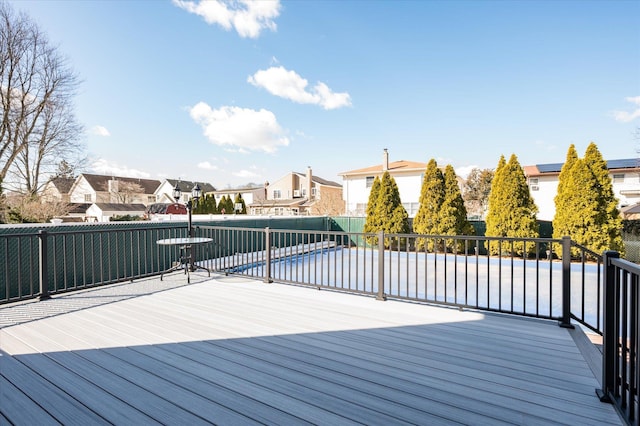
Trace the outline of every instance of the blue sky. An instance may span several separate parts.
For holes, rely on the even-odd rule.
[[[309,165],[317,176],[341,182],[339,173],[381,163],[383,148],[389,149],[390,160],[428,161],[434,157],[440,165],[452,164],[463,176],[470,167],[495,168],[500,155],[516,154],[522,165],[562,162],[572,142],[581,156],[591,140],[597,144],[606,159],[637,158],[640,139],[633,134],[640,126],[640,1],[310,1],[257,2],[141,1],[20,0],[11,2],[16,10],[26,12],[49,37],[82,80],[76,100],[76,115],[87,131],[84,139],[90,159],[89,172],[161,179],[165,177],[207,181],[220,188],[273,181],[293,171],[304,172]]]

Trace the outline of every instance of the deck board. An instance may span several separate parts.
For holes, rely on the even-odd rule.
[[[192,274],[190,285],[180,272],[157,279],[149,279],[59,296],[50,301],[22,303],[0,308],[0,419],[20,424],[289,424],[418,424],[439,425],[468,424],[483,425],[515,424],[622,425],[612,406],[598,401],[594,391],[599,384],[590,367],[595,353],[585,356],[568,331],[553,322],[395,301],[380,302],[373,298],[218,275]]]

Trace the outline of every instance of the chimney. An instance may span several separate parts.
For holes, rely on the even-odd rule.
[[[389,168],[389,157],[388,150],[385,148],[384,147],[383,154],[383,159],[382,168],[383,172],[388,170]]]
[[[308,166],[307,171],[307,197],[310,201],[312,198],[312,170],[310,166]]]

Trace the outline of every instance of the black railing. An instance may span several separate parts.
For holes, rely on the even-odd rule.
[[[638,335],[640,324],[639,305],[639,290],[640,266],[620,258],[617,252],[605,252],[603,261],[606,269],[604,282],[605,294],[605,306],[603,348],[603,366],[602,389],[596,390],[602,401],[613,403],[627,424],[640,425],[638,398],[638,387],[640,383],[640,372],[638,361],[639,346]]]
[[[561,239],[525,239],[467,236],[428,236],[413,234],[371,234],[347,232],[215,227],[203,226],[200,233],[214,240],[213,257],[204,263],[207,268],[221,272],[248,276],[268,282],[275,281],[373,295],[380,299],[390,298],[448,305],[557,320],[564,326],[571,327],[571,318],[601,334],[602,314],[602,262],[599,256],[571,242],[568,237]]]
[[[151,227],[139,226],[107,227],[79,226],[68,229],[51,231],[44,229],[18,233],[0,234],[0,304],[39,297],[44,300],[54,294],[157,275],[170,267],[180,256],[178,247],[157,246],[156,241],[160,239],[186,237],[186,228],[181,226],[156,226]],[[197,250],[196,259],[204,258],[204,250]]]
[[[413,234],[369,234],[353,232],[212,226],[198,226],[196,235],[213,238],[212,244],[196,248],[196,261],[212,271],[245,275],[268,282],[275,281],[374,295],[380,299],[390,298],[449,305],[557,320],[568,327],[573,319],[602,334],[602,262],[599,256],[572,243],[569,239],[521,239],[472,236],[428,236]],[[179,247],[157,246],[156,240],[187,236],[184,224],[155,224],[95,227],[89,226],[72,226],[47,230],[0,235],[0,301],[4,303],[94,286],[156,275],[170,268],[179,257]]]

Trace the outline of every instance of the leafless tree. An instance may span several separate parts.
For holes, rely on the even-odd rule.
[[[482,170],[478,168],[472,169],[463,185],[462,191],[466,209],[469,215],[477,216],[481,218],[484,218],[488,208],[488,199],[494,174],[494,170],[486,169]]]
[[[310,213],[313,215],[322,215],[335,216],[344,214],[345,210],[345,203],[342,197],[342,192],[339,190],[327,190],[322,191],[321,197],[316,201],[310,209]]]
[[[65,60],[49,42],[46,37],[27,15],[22,13],[16,14],[8,3],[0,3],[0,102],[2,106],[0,124],[0,178],[7,189],[34,196],[61,159],[74,160],[84,149],[79,142],[83,129],[76,120],[71,102],[79,82],[77,77],[68,66]]]
[[[116,180],[112,180],[110,184],[108,181],[105,185],[105,191],[109,192],[112,200],[115,200],[116,203],[122,203],[124,204],[133,203],[140,194],[144,194],[144,188],[140,184],[130,181]]]

